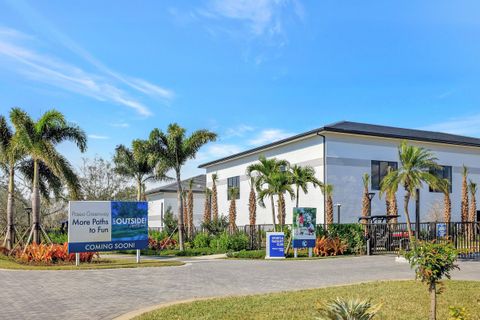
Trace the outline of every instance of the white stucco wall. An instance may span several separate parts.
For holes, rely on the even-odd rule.
[[[341,203],[341,214],[344,221],[355,221],[361,215],[362,177],[364,173],[371,174],[371,160],[388,161],[395,161],[399,163],[398,154],[398,146],[402,140],[376,137],[357,136],[344,134],[327,133],[326,151],[327,155],[327,182],[334,185],[334,203]],[[468,147],[434,143],[427,143],[409,140],[409,144],[420,146],[432,151],[438,159],[438,165],[452,166],[452,191],[451,195],[452,207],[452,221],[460,221],[460,204],[462,177],[462,165],[466,165],[469,169],[469,179],[480,184],[480,148]],[[434,211],[440,211],[441,218],[443,215],[443,194],[431,192],[426,184],[420,191],[420,205],[421,221],[432,220]],[[372,214],[385,214],[385,199],[378,196],[378,190],[371,190],[376,193],[372,203]],[[404,192],[399,188],[397,198],[401,220],[404,221],[403,208],[403,200]],[[415,201],[411,200],[409,208],[412,222],[415,218]]]
[[[371,160],[399,162],[397,148],[402,140],[377,137],[373,137],[325,132],[327,161],[326,172],[327,177],[326,181],[334,186],[333,202],[341,204],[341,222],[356,222],[361,213],[361,199],[363,190],[362,175],[366,173],[371,174]],[[237,202],[237,225],[241,226],[249,223],[248,216],[248,199],[250,188],[249,180],[245,174],[247,167],[258,160],[261,153],[268,158],[274,157],[289,160],[291,164],[310,165],[315,167],[317,178],[323,181],[323,149],[322,136],[311,136],[306,138],[217,164],[207,167],[207,185],[210,189],[212,185],[211,175],[217,172],[219,180],[217,186],[218,190],[219,214],[228,215],[229,202],[227,198],[227,181],[229,177],[240,176],[240,198]],[[480,184],[480,148],[413,141],[409,143],[427,148],[435,154],[440,165],[452,166],[452,220],[459,221],[460,217],[461,167],[465,164],[469,169],[469,179]],[[433,221],[436,210],[443,217],[443,194],[429,192],[428,186],[424,186],[420,191],[421,205],[421,220]],[[310,188],[308,194],[300,193],[300,206],[317,208],[317,223],[323,223],[323,196],[319,189]],[[272,224],[270,202],[266,202],[266,208],[257,207],[257,224]],[[385,199],[378,196],[378,190],[371,190],[376,193],[372,203],[372,215],[385,214]],[[399,189],[397,198],[401,220],[404,221],[403,208],[403,190]],[[291,224],[291,215],[294,202],[287,197],[286,201],[287,215],[286,222]],[[412,221],[415,217],[415,200],[409,205]],[[337,209],[335,208],[335,221],[337,221]]]
[[[176,217],[178,211],[177,198],[177,194],[170,192],[166,193],[163,192],[147,195],[147,200],[149,203],[149,228],[159,228],[163,227],[162,220],[163,214],[168,210],[169,206]],[[205,202],[205,198],[204,194],[200,193],[194,193],[194,224],[199,227],[202,223],[204,206]],[[163,213],[162,210],[162,203],[163,205]]]
[[[207,187],[212,188],[212,174],[217,173],[219,179],[217,182],[219,215],[228,215],[229,205],[227,198],[227,179],[231,177],[240,176],[240,199],[236,201],[237,209],[237,225],[241,226],[249,224],[249,219],[248,202],[250,190],[250,182],[246,174],[246,170],[249,165],[256,162],[261,154],[269,158],[275,157],[287,160],[292,164],[309,165],[315,169],[317,178],[323,181],[323,152],[322,137],[314,135],[304,139],[266,150],[223,163],[216,164],[207,168]],[[300,191],[300,206],[309,207],[316,207],[319,213],[323,211],[323,197],[319,188],[314,189],[310,186],[308,194],[304,194]],[[257,224],[272,224],[272,214],[270,201],[266,201],[266,208],[257,207]],[[292,209],[295,204],[287,195],[286,200],[286,222],[291,224],[292,216]],[[323,215],[319,214],[318,223],[323,223]]]

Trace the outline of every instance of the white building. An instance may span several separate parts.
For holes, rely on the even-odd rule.
[[[149,204],[149,228],[164,228],[163,219],[165,214],[169,209],[176,217],[178,212],[177,191],[177,184],[175,182],[164,186],[147,191],[146,194],[147,200]],[[199,226],[202,222],[205,200],[205,191],[206,175],[200,175],[182,181],[182,187],[184,191],[188,191],[189,189],[190,180],[193,180],[192,190],[194,199],[194,225]]]
[[[385,199],[378,196],[379,182],[387,172],[387,166],[399,166],[398,146],[404,139],[410,144],[430,149],[436,156],[443,169],[439,174],[451,180],[452,221],[460,221],[460,204],[463,164],[469,168],[469,180],[480,183],[480,139],[443,133],[349,122],[338,122],[279,141],[200,165],[207,170],[207,187],[212,188],[212,174],[218,173],[218,193],[219,213],[228,214],[229,201],[227,200],[228,186],[239,187],[240,191],[237,203],[237,225],[248,225],[248,200],[250,188],[249,180],[246,174],[246,167],[257,161],[260,155],[288,160],[291,164],[308,165],[313,167],[319,180],[334,186],[333,200],[335,204],[341,204],[341,222],[356,222],[361,214],[361,200],[363,188],[362,176],[365,172],[371,175],[371,190],[376,193],[372,203],[372,215],[386,214]],[[443,194],[430,191],[427,185],[420,190],[420,205],[421,221],[433,221],[443,215]],[[310,187],[308,194],[300,193],[300,207],[317,207],[317,223],[324,223],[324,201],[321,190]],[[270,201],[268,201],[265,208],[257,207],[257,224],[272,224]],[[291,223],[292,207],[296,204],[287,197],[286,202],[287,213],[286,222]],[[399,190],[397,194],[400,216],[403,221],[403,190]],[[415,201],[410,201],[411,220],[415,219]],[[335,222],[337,218],[337,209],[335,209]]]

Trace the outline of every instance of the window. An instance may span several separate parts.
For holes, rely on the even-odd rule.
[[[391,168],[393,170],[397,170],[398,166],[397,162],[383,161],[372,160],[371,163],[371,189],[374,190],[380,190],[380,186],[381,182],[383,179],[388,173],[388,168]]]
[[[439,168],[431,170],[431,173],[437,176],[438,178],[443,179],[447,179],[449,182],[449,188],[450,194],[452,191],[452,167],[450,166],[440,166]],[[432,192],[442,192],[440,191],[434,190],[431,188],[429,188],[429,191]]]
[[[236,199],[240,199],[240,178],[239,176],[235,176],[227,179],[227,199],[230,200],[231,200],[230,194],[230,190],[233,188],[237,188],[238,191]]]

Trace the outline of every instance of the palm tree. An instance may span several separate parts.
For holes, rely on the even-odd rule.
[[[193,187],[193,179],[190,179],[189,183],[188,200],[187,202],[188,206],[188,230],[189,238],[192,239],[193,237],[194,229],[193,212],[194,208]]]
[[[249,202],[249,222],[251,226],[255,225],[256,223],[256,215],[257,203],[255,190],[254,186],[255,182],[253,177],[251,177],[250,179],[250,183],[251,189],[250,187]]]
[[[438,181],[435,189],[443,193],[444,197],[444,222],[448,224],[451,222],[451,209],[450,188],[450,183],[448,179],[439,179],[439,181]]]
[[[280,227],[280,230],[283,230],[283,226],[285,223],[285,218],[286,214],[285,209],[285,203],[284,194],[288,193],[293,201],[295,194],[293,190],[291,180],[290,173],[287,171],[278,171],[270,174],[264,181],[258,193],[259,202],[262,207],[265,207],[264,199],[268,197],[273,200],[275,196],[277,197],[278,215],[278,219]]]
[[[186,237],[189,237],[189,219],[188,208],[188,204],[187,200],[188,194],[186,190],[183,190],[182,193],[182,206],[183,204],[182,213],[183,219],[185,226],[186,230]]]
[[[469,217],[468,221],[473,223],[476,219],[477,207],[476,200],[477,184],[470,180],[469,184],[470,196],[470,200]]]
[[[8,173],[7,204],[7,227],[5,239],[6,248],[10,250],[13,248],[16,235],[15,234],[14,216],[15,214],[15,173],[16,165],[23,156],[23,154],[15,143],[13,131],[8,124],[4,116],[0,116],[0,163],[5,171]]]
[[[362,217],[366,217],[369,215],[370,211],[369,189],[369,185],[370,177],[368,173],[364,173],[362,177],[363,186],[364,186],[363,190],[362,201]],[[367,220],[363,219],[362,218],[362,223],[366,225]]]
[[[408,145],[406,141],[403,141],[398,148],[398,152],[401,165],[399,169],[390,171],[381,182],[381,193],[393,194],[398,189],[398,185],[402,185],[405,191],[404,202],[404,207],[410,241],[413,241],[413,233],[411,229],[411,222],[408,207],[410,199],[415,195],[415,190],[422,187],[423,181],[432,186],[438,184],[438,177],[430,172],[439,167],[436,162],[437,158],[427,149],[420,147]]]
[[[56,150],[56,146],[64,141],[71,141],[75,143],[81,152],[85,152],[87,139],[85,134],[78,126],[69,124],[66,121],[62,113],[55,110],[46,111],[36,122],[25,112],[18,108],[13,108],[10,114],[11,120],[16,130],[15,138],[25,153],[33,159],[33,187],[32,192],[33,242],[40,243],[41,220],[40,222],[40,178],[39,174],[40,164],[42,162],[57,176],[62,178],[66,183],[69,189],[71,198],[76,199],[80,197],[80,186],[78,178],[68,160],[64,157]]]
[[[334,220],[333,213],[333,201],[332,197],[334,188],[333,189],[333,185],[329,184],[327,184],[322,187],[322,192],[324,196],[325,198],[326,196],[326,209],[325,207],[326,213],[326,224],[329,225],[333,224]]]
[[[210,223],[211,221],[211,203],[212,191],[208,188],[206,188],[205,191],[204,213],[203,218],[203,224],[205,225]]]
[[[237,229],[236,224],[236,200],[239,191],[238,188],[231,188],[228,190],[230,198],[229,217],[229,233],[231,234],[235,233],[236,229]]]
[[[211,141],[215,141],[217,136],[216,134],[207,130],[200,130],[193,132],[190,136],[186,137],[186,130],[175,123],[169,125],[166,134],[158,129],[154,129],[151,133],[149,138],[152,148],[154,160],[160,168],[170,168],[175,171],[177,183],[177,194],[179,230],[179,247],[182,252],[184,249],[184,227],[182,194],[181,173],[182,166],[190,159],[194,158],[201,147]]]
[[[137,187],[137,201],[141,201],[144,197],[144,184],[149,181],[172,179],[166,176],[166,171],[159,172],[155,172],[156,165],[150,161],[150,153],[148,141],[136,139],[132,141],[132,147],[128,148],[123,145],[118,145],[115,150],[115,153],[113,157],[113,161],[115,165],[115,171],[119,174],[123,176],[134,180]]]
[[[247,167],[247,175],[250,177],[254,177],[255,181],[255,186],[257,191],[259,195],[259,202],[262,207],[265,207],[264,197],[270,197],[272,210],[272,222],[276,231],[275,207],[274,202],[274,197],[277,193],[272,190],[270,185],[269,185],[272,181],[272,176],[280,172],[285,168],[290,167],[288,161],[284,160],[278,160],[275,158],[268,159],[263,155],[261,155],[258,162],[251,165]],[[261,189],[265,189],[263,193]]]
[[[461,168],[463,168],[462,173],[462,186],[461,213],[461,221],[463,222],[468,222],[469,208],[468,185],[467,183],[468,169],[465,165]]]
[[[298,165],[294,165],[291,169],[291,176],[292,182],[296,188],[296,207],[299,207],[299,194],[300,188],[304,194],[308,194],[308,184],[311,183],[314,188],[323,184],[315,177],[315,171],[313,167],[309,166],[305,166],[303,167]]]
[[[212,173],[212,202],[211,207],[212,205],[212,215],[214,223],[217,223],[218,221],[218,197],[216,184],[218,180],[218,176],[215,172],[213,175]]]
[[[398,216],[398,206],[397,202],[396,193],[398,189],[398,185],[397,184],[396,189],[394,185],[392,187],[386,195],[386,199],[387,215],[394,216]],[[396,217],[390,220],[389,219],[390,223],[394,224],[398,222],[398,218]],[[387,172],[390,173],[393,169],[393,168],[389,166]]]

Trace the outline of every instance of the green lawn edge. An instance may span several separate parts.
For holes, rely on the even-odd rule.
[[[296,291],[242,296],[233,296],[221,298],[203,299],[198,301],[169,305],[133,318],[134,320],[181,319],[301,319],[315,319],[319,306],[328,301],[338,297],[367,299],[371,298],[374,303],[381,303],[382,307],[376,319],[397,320],[413,320],[428,319],[429,297],[427,287],[418,281],[408,280],[401,281],[381,281]],[[438,319],[448,319],[448,306],[466,307],[471,319],[480,319],[480,281],[457,281],[449,280],[444,282],[445,290],[438,298]]]
[[[0,256],[0,269],[7,270],[84,270],[107,269],[134,268],[161,267],[181,266],[186,264],[180,261],[166,261],[146,260],[142,260],[138,265],[134,259],[101,259],[98,261],[91,263],[81,263],[78,267],[73,264],[63,265],[50,265],[46,266],[40,265],[30,265],[18,263],[4,256]]]

